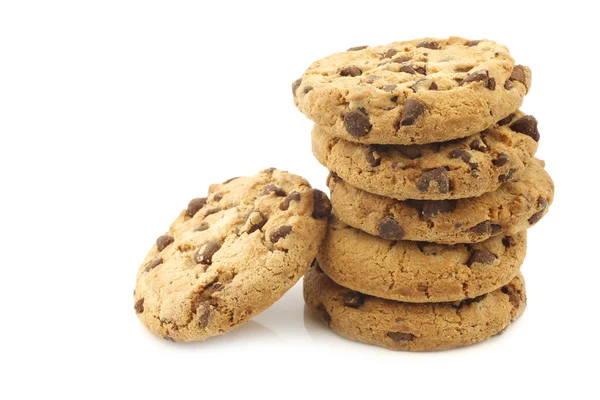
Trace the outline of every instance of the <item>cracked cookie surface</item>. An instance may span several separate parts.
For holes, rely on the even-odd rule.
[[[393,350],[420,351],[443,350],[471,345],[490,338],[501,333],[524,312],[526,305],[525,283],[520,273],[504,286],[490,293],[466,301],[447,303],[404,303],[365,295],[338,285],[334,282],[314,263],[304,276],[304,296],[307,308],[330,327],[336,333],[348,339],[375,345]]]
[[[398,199],[439,200],[473,197],[495,190],[504,183],[518,179],[533,158],[537,149],[539,137],[537,122],[534,117],[518,112],[500,121],[493,127],[472,136],[443,143],[404,146],[396,145],[368,145],[355,143],[329,136],[317,124],[312,130],[312,145],[313,153],[319,162],[351,185],[369,192]]]
[[[416,303],[457,301],[476,297],[494,290],[506,284],[518,273],[526,253],[526,232],[517,233],[513,236],[498,236],[476,244],[466,244],[446,245],[423,242],[399,241],[386,240],[368,234],[345,224],[332,215],[327,233],[317,257],[320,266],[330,278],[338,284],[361,293],[392,300]]]
[[[328,197],[322,192],[312,188],[304,178],[274,169],[267,169],[252,177],[233,178],[221,184],[210,185],[208,197],[193,199],[172,224],[168,231],[159,237],[138,270],[134,300],[134,309],[141,322],[154,333],[168,340],[177,341],[202,340],[231,330],[263,311],[290,289],[304,273],[314,258],[325,233],[331,207]]]
[[[515,66],[507,47],[488,40],[474,41],[456,37],[442,40],[426,39],[392,43],[384,46],[357,48],[331,55],[313,63],[292,86],[294,101],[300,111],[316,123],[322,125],[327,134],[354,142],[376,144],[420,144],[446,141],[472,135],[485,129],[517,110],[531,84],[531,71],[525,66]]]
[[[401,201],[367,192],[352,186],[333,174],[329,176],[327,183],[330,190],[333,209],[337,217],[346,224],[371,234],[390,240],[424,241],[447,244],[480,242],[497,235],[513,235],[534,225],[546,214],[553,200],[554,186],[552,179],[545,171],[543,161],[534,159],[517,181],[505,183],[495,191],[486,193],[478,197],[449,200],[425,200],[419,201],[411,200]]]

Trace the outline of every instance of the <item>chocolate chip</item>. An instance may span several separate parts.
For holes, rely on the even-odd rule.
[[[416,48],[425,48],[434,50],[438,50],[442,48],[441,47],[439,43],[437,41],[433,40],[424,40],[417,44]]]
[[[513,287],[506,285],[501,288],[501,292],[509,296],[509,302],[516,308],[520,305],[521,299],[519,293],[515,291]]]
[[[377,150],[377,146],[370,145],[367,150],[366,155],[366,160],[369,165],[373,167],[378,167],[381,163],[382,158],[380,154]]]
[[[512,114],[511,114],[497,122],[497,123],[499,126],[503,126],[508,124],[514,119],[515,115],[513,112]]]
[[[438,84],[437,86],[436,82],[432,82],[429,88],[429,90],[437,91],[438,89]]]
[[[207,230],[209,227],[208,223],[204,222],[195,229],[194,230],[195,232],[199,232]]]
[[[480,139],[475,139],[469,144],[470,149],[482,152],[487,152],[488,148]]]
[[[388,337],[397,342],[401,342],[410,341],[415,337],[414,335],[410,333],[398,332],[388,332],[387,335]]]
[[[524,134],[529,136],[537,142],[539,141],[540,137],[537,126],[537,121],[531,114],[526,116],[522,117],[510,125],[510,129],[516,132]]]
[[[406,56],[401,56],[397,58],[392,60],[392,62],[397,63],[402,63],[407,62],[411,60],[411,58]]]
[[[422,192],[428,191],[431,182],[435,182],[437,185],[437,191],[442,194],[448,193],[450,190],[450,183],[448,175],[448,172],[445,168],[441,167],[423,173],[419,179],[416,184],[417,189]]]
[[[404,156],[412,160],[422,157],[422,150],[423,150],[422,146],[418,145],[403,145],[401,146],[396,146],[396,150],[398,151]]]
[[[274,171],[276,171],[276,168],[272,167],[265,169],[261,171],[260,172],[260,173],[265,174],[269,176],[272,176]],[[233,178],[236,179],[238,178]]]
[[[241,178],[239,177],[233,177],[228,179],[225,181],[221,183],[223,184],[227,184],[235,180]]]
[[[485,235],[490,235],[492,232],[491,222],[489,221],[484,221],[469,229],[469,231],[475,233]]]
[[[467,42],[466,45],[467,46],[471,47],[476,46],[480,43],[480,40],[471,40]]]
[[[469,165],[472,171],[473,170],[478,168],[478,164],[476,160],[473,160],[473,155],[469,151],[462,149],[455,149],[448,153],[448,157],[451,158],[458,158]]]
[[[390,58],[397,54],[398,52],[397,50],[393,49],[389,49],[384,53],[383,52],[382,57],[385,58]]]
[[[257,210],[252,210],[254,211],[249,212],[244,223],[241,233],[245,232],[250,234],[262,228],[266,223],[268,219],[263,213]]]
[[[220,249],[221,245],[218,242],[210,241],[200,248],[198,250],[194,256],[194,260],[197,264],[210,265],[212,264],[212,258],[216,252]]]
[[[159,265],[163,263],[163,259],[160,257],[159,257],[148,263],[145,268],[145,272],[147,272],[155,268]]]
[[[398,96],[394,96],[390,98],[390,101],[394,103],[396,103],[398,99]]]
[[[137,314],[142,313],[144,310],[144,305],[143,307],[144,302],[144,298],[140,298],[142,299],[137,300],[135,304],[134,305],[134,309]]]
[[[411,98],[406,101],[403,108],[399,123],[403,126],[413,125],[416,121],[418,117],[425,113],[426,109],[425,105],[419,101]]]
[[[383,90],[387,92],[393,92],[397,87],[398,86],[394,84],[390,84],[383,87],[382,90]]]
[[[296,97],[296,90],[298,89],[302,82],[302,79],[300,78],[296,80],[292,83],[292,88],[293,96]],[[228,182],[223,182],[226,183]]]
[[[455,72],[468,72],[473,69],[473,66],[471,65],[463,65],[459,66],[455,66],[454,69]]]
[[[505,165],[509,160],[509,156],[505,153],[500,153],[496,158],[492,160],[492,164],[497,167],[499,167]]]
[[[217,202],[219,202],[223,197],[224,196],[220,193],[215,193],[213,196],[213,200]]]
[[[372,125],[370,122],[369,117],[366,113],[359,109],[348,112],[344,117],[344,126],[346,130],[351,136],[356,137],[360,137],[364,136],[370,132]]]
[[[499,183],[504,183],[511,180],[516,172],[516,169],[509,169],[507,173],[499,175],[498,179]]]
[[[421,209],[421,213],[424,218],[430,219],[438,215],[438,214],[449,213],[455,210],[456,206],[456,200],[441,200],[437,201],[433,200],[423,202]]]
[[[362,70],[359,67],[355,66],[347,66],[342,68],[339,72],[340,76],[347,76],[354,77],[358,76],[362,74]]]
[[[287,196],[280,205],[280,209],[285,211],[289,209],[289,206],[292,201],[300,201],[301,197],[300,193],[296,191],[294,191]]]
[[[400,240],[404,237],[405,233],[403,229],[397,221],[390,216],[386,216],[378,222],[377,226],[378,234],[383,238],[387,240]]]
[[[424,67],[420,66],[416,67],[413,69],[418,73],[422,75],[426,75],[426,69]]]
[[[277,196],[281,196],[282,197],[287,195],[287,193],[281,188],[274,184],[269,184],[264,188],[263,193],[263,195],[267,195],[271,193],[273,193]]]
[[[203,308],[202,314],[200,314],[198,324],[200,328],[205,328],[208,324],[209,319],[211,310],[209,304],[205,302],[201,304],[201,308],[202,306]]]
[[[469,267],[474,263],[487,264],[491,264],[495,261],[497,257],[493,254],[485,250],[481,250],[477,249],[472,252],[471,256],[467,262],[467,264]]]
[[[479,70],[481,71],[476,71],[468,75],[459,85],[463,86],[468,83],[475,82],[483,82],[486,87],[491,90],[495,90],[496,83],[494,78],[490,78],[487,70]]]
[[[206,198],[195,198],[190,201],[187,208],[186,213],[187,216],[192,217],[206,204]]]
[[[347,50],[348,51],[357,51],[362,50],[367,48],[369,46],[354,46],[356,47],[352,47]]]
[[[353,308],[359,308],[364,302],[364,297],[361,293],[354,291],[350,291],[344,295],[343,302],[345,306]]]
[[[223,210],[219,207],[215,207],[207,210],[205,214],[205,217],[219,212]]]
[[[378,77],[375,75],[369,75],[368,77],[367,75],[366,82],[369,83],[373,83]]]
[[[514,88],[514,83],[512,81],[508,80],[507,80],[504,85],[504,87],[506,90],[510,90]]]
[[[327,195],[323,192],[317,189],[313,189],[312,191],[314,207],[313,210],[312,217],[316,219],[325,218],[329,217],[332,209],[331,203]]]
[[[156,240],[157,250],[160,252],[169,245],[174,242],[174,237],[169,235],[162,235]]]
[[[412,66],[408,65],[404,65],[400,67],[400,72],[404,72],[410,74],[416,74],[416,72],[414,68]]]
[[[546,209],[548,205],[548,201],[544,198],[539,197],[538,202],[538,207],[541,207],[540,211],[537,212],[528,219],[528,221],[530,225],[534,225],[536,223],[543,217],[545,209]]]
[[[314,88],[312,86],[308,85],[309,86],[305,86],[303,90],[303,93],[306,94],[313,90]]]
[[[503,244],[505,248],[509,248],[515,245],[516,245],[516,241],[510,236],[505,236],[502,240],[502,244]]]
[[[331,317],[325,306],[321,303],[317,308],[318,313],[319,311],[320,316],[325,323],[329,326],[331,325],[331,321],[332,321]]]
[[[509,79],[512,81],[517,81],[521,83],[525,86],[527,90],[529,89],[528,84],[527,74],[524,67],[521,65],[516,65],[513,70]]]
[[[281,239],[285,237],[291,232],[292,232],[292,226],[284,225],[280,226],[272,231],[271,232],[269,238],[272,243],[276,243]]]

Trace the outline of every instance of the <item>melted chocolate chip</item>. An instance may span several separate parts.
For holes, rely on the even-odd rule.
[[[502,228],[500,225],[496,224],[491,224],[491,235],[494,236],[502,232]]]
[[[433,40],[424,40],[417,44],[416,48],[425,48],[434,50],[438,50],[442,48],[441,47],[439,43],[437,41]]]
[[[340,76],[347,76],[354,77],[358,76],[362,74],[362,70],[359,67],[355,66],[347,66],[342,68],[339,72]]]
[[[362,50],[367,48],[369,46],[354,46],[356,47],[352,47],[347,50],[348,51],[357,51]]]
[[[195,198],[190,201],[187,208],[186,213],[187,216],[192,217],[206,204],[206,198]]]
[[[372,167],[376,167],[380,165],[382,159],[381,154],[377,151],[377,147],[376,146],[370,145],[367,150],[366,155],[366,160],[368,164]]]
[[[400,240],[404,237],[405,233],[403,229],[397,221],[390,216],[386,216],[378,222],[377,226],[378,234],[383,238],[387,240]]]
[[[271,193],[273,193],[277,196],[281,196],[282,197],[287,195],[287,193],[281,188],[274,184],[269,184],[264,188],[263,193],[263,195],[267,195]]]
[[[172,243],[174,242],[174,237],[169,235],[162,235],[156,240],[157,250],[160,252]]]
[[[475,139],[469,144],[470,149],[482,152],[487,152],[488,148],[480,139]]]
[[[412,66],[408,65],[404,65],[400,67],[400,72],[404,72],[410,74],[416,74],[416,72],[414,68]]]
[[[505,165],[509,160],[509,156],[505,153],[500,153],[496,158],[492,160],[492,164],[497,167],[499,167]]]
[[[363,304],[365,299],[363,295],[361,293],[354,291],[350,291],[344,295],[343,302],[345,306],[357,309],[358,308]]]
[[[469,267],[474,263],[487,264],[487,265],[491,264],[495,261],[497,257],[493,254],[485,250],[481,250],[477,249],[472,252],[471,256],[467,262],[467,264]]]
[[[266,216],[261,212],[257,210],[253,210],[247,215],[244,225],[244,231],[250,234],[260,229],[265,225],[268,220]]]
[[[215,253],[219,250],[221,246],[218,242],[210,241],[203,246],[198,250],[194,256],[194,260],[197,264],[210,265],[212,264],[212,259]]]
[[[416,184],[417,189],[422,192],[426,192],[429,189],[431,182],[435,182],[437,185],[437,191],[442,194],[448,193],[450,190],[450,183],[448,175],[448,172],[445,168],[441,167],[423,173],[419,179]]]
[[[281,239],[285,237],[291,232],[292,232],[293,227],[288,225],[284,225],[278,227],[272,231],[271,232],[269,236],[270,240],[272,243],[276,243]]]
[[[414,70],[418,73],[422,75],[426,75],[426,71],[425,67],[419,66],[418,67],[414,67]]]
[[[199,232],[207,230],[209,227],[208,223],[204,222],[195,229],[194,230],[195,232]]]
[[[510,90],[514,88],[514,83],[510,80],[506,80],[504,86],[504,87],[506,90]]]
[[[455,149],[448,153],[448,157],[451,158],[458,158],[469,165],[472,171],[473,170],[478,168],[478,164],[474,159],[473,161],[473,156],[469,151],[462,149]]]
[[[219,202],[223,197],[224,196],[220,193],[215,193],[213,196],[213,200],[217,202]]]
[[[200,306],[203,307],[203,310],[199,317],[198,324],[200,328],[205,328],[208,324],[211,310],[209,305],[208,303],[204,303]]]
[[[438,86],[436,82],[432,82],[429,88],[429,90],[436,91],[438,90]]]
[[[222,184],[227,184],[235,180],[241,178],[239,177],[234,177],[230,178],[223,182]],[[264,172],[267,170],[263,171]]]
[[[292,83],[292,88],[293,96],[296,97],[296,90],[298,89],[302,82],[302,79],[300,78],[298,79]],[[226,182],[225,182],[223,183],[228,183]]]
[[[509,79],[513,81],[517,81],[521,83],[528,89],[527,75],[525,71],[525,68],[521,65],[516,65],[513,70]]]
[[[300,201],[301,197],[300,193],[295,191],[295,192],[290,193],[283,201],[280,205],[280,209],[284,211],[289,209],[289,206],[292,201]]]
[[[411,58],[406,56],[401,56],[397,58],[392,60],[392,62],[397,63],[402,63],[407,62],[411,60]]]
[[[143,307],[144,302],[144,298],[141,298],[135,302],[134,307],[135,312],[138,314],[142,313],[144,310],[144,305]]]
[[[412,99],[408,99],[404,105],[401,116],[399,122],[400,125],[405,126],[413,125],[416,121],[418,117],[425,113],[426,109],[425,105],[419,101],[411,98]]]
[[[393,49],[389,49],[384,53],[383,52],[382,57],[385,58],[390,58],[397,54],[398,52],[397,50]]]
[[[389,338],[397,342],[403,342],[410,341],[415,337],[414,335],[410,333],[398,332],[388,332],[387,335]]]
[[[360,137],[364,136],[370,132],[372,125],[370,122],[369,117],[366,113],[359,109],[348,112],[344,117],[344,126],[346,130],[351,136],[356,137]]]
[[[539,141],[540,137],[537,126],[537,120],[533,116],[529,115],[520,118],[514,122],[510,125],[510,129],[516,132],[524,134],[529,136],[537,142]]]
[[[325,218],[329,217],[332,208],[331,203],[327,195],[323,192],[317,189],[313,189],[312,191],[314,207],[312,217],[316,219]]]
[[[536,223],[543,217],[545,209],[546,209],[548,205],[548,201],[544,198],[539,197],[538,202],[538,207],[541,207],[540,211],[537,212],[528,219],[528,221],[530,225],[534,225]]]
[[[449,213],[455,210],[456,206],[456,200],[441,200],[437,201],[433,200],[431,201],[425,201],[422,206],[421,211],[422,216],[426,219],[430,219],[438,215],[438,214]]]
[[[504,183],[509,181],[513,179],[515,172],[516,174],[516,169],[509,169],[507,173],[499,175],[498,178],[499,183]]]
[[[471,232],[484,235],[490,235],[492,232],[491,222],[489,221],[484,221],[469,229]]]
[[[466,45],[467,46],[471,47],[476,46],[480,43],[480,40],[471,40],[467,42]]]
[[[207,210],[205,214],[205,217],[219,212],[223,210],[219,207],[215,207]]]
[[[159,265],[163,263],[163,261],[162,257],[159,257],[148,263],[146,267],[145,268],[145,272],[147,272],[155,268]]]
[[[459,85],[463,86],[468,83],[475,82],[483,82],[486,87],[491,90],[495,90],[496,82],[494,78],[490,78],[487,70],[479,70],[481,71],[476,71],[468,75]]]
[[[509,248],[515,245],[516,245],[516,241],[510,236],[505,236],[502,240],[502,244],[503,244],[505,248]]]
[[[503,126],[508,124],[514,119],[515,115],[513,112],[512,114],[511,114],[497,122],[497,123],[499,126]]]

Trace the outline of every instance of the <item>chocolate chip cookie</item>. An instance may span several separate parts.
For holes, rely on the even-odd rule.
[[[398,302],[365,295],[338,285],[331,280],[315,263],[304,276],[304,296],[307,307],[336,333],[346,338],[395,350],[416,351],[442,350],[471,345],[482,341],[501,333],[524,312],[526,305],[525,283],[520,273],[504,286],[490,293],[460,302],[419,304]]]
[[[295,175],[274,169],[267,169],[252,177],[235,178],[220,184],[210,185],[208,197],[193,199],[172,224],[168,231],[159,237],[138,270],[136,288],[134,294],[134,309],[141,322],[157,335],[173,341],[188,341],[201,340],[224,333],[247,321],[267,308],[296,283],[314,259],[325,232],[331,207],[328,197],[323,192],[313,189],[306,180]]]
[[[351,186],[336,175],[330,174],[327,182],[331,193],[331,200],[334,212],[341,221],[353,227],[389,240],[426,241],[447,244],[480,242],[497,235],[511,236],[534,225],[546,214],[554,196],[554,183],[544,169],[544,161],[534,159],[517,181],[505,183],[495,191],[486,193],[478,197],[450,200],[409,200],[401,201],[373,194]]]
[[[300,78],[292,84],[294,100],[299,110],[322,127],[325,134],[350,141],[369,144],[420,144],[452,140],[476,134],[516,111],[519,107],[531,84],[530,68],[515,64],[506,47],[489,40],[471,40],[452,37],[448,39],[422,39],[373,47],[363,46],[329,56],[313,63]]]
[[[539,134],[536,121],[534,117],[517,112],[500,121],[493,127],[471,136],[447,142],[433,144],[404,146],[394,145],[368,145],[355,143],[327,135],[319,125],[315,125],[312,135],[313,152],[318,161],[351,185],[369,192],[398,199],[441,200],[473,197],[495,190],[504,183],[518,179],[532,159],[537,149]]]
[[[333,281],[341,285],[359,292],[387,299],[408,302],[438,302],[457,301],[469,298],[473,298],[492,291],[506,284],[517,274],[526,254],[526,231],[510,236],[498,236],[476,244],[465,244],[447,245],[424,242],[400,241],[388,241],[353,228],[345,224],[332,215],[327,233],[317,257],[321,267]]]

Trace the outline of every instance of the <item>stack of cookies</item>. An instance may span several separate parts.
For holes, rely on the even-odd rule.
[[[304,277],[305,303],[340,336],[397,350],[438,350],[470,345],[499,334],[524,312],[526,301],[524,281],[520,271],[526,252],[526,230],[543,217],[552,201],[554,186],[541,161],[535,158],[539,137],[536,118],[518,110],[532,82],[529,68],[515,64],[506,47],[487,40],[474,41],[453,37],[446,40],[423,39],[375,47],[359,46],[315,62],[292,87],[297,108],[316,123],[312,132],[313,154],[331,172],[328,181],[333,209],[328,231],[315,262]]]

